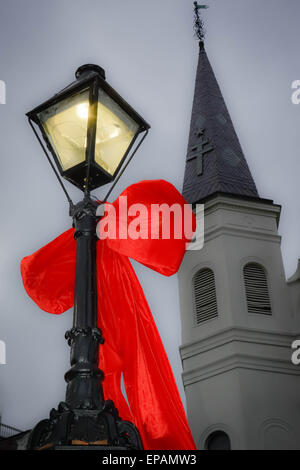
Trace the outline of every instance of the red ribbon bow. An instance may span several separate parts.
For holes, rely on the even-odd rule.
[[[113,400],[122,419],[134,422],[140,432],[145,449],[196,449],[169,362],[144,294],[128,257],[132,258],[162,274],[169,276],[177,272],[185,252],[187,242],[192,238],[192,233],[177,239],[172,231],[170,239],[133,239],[108,238],[97,243],[97,262],[98,322],[106,342],[100,349],[100,365],[106,374],[103,386],[105,397]],[[50,313],[60,314],[72,307],[74,294],[76,243],[73,237],[74,229],[70,229],[36,252],[21,261],[21,272],[25,289],[34,302],[42,309]],[[143,204],[149,209],[147,223],[150,228],[150,204],[178,204],[183,209],[186,201],[172,185],[162,180],[155,181],[143,181],[126,189],[121,196],[126,196],[128,208],[137,202]],[[120,386],[122,372],[129,406],[124,398]],[[121,198],[119,198],[113,204],[118,218]],[[134,219],[128,217],[127,225]],[[105,223],[104,217],[100,223]]]

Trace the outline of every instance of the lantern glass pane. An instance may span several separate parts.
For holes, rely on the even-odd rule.
[[[63,171],[67,170],[83,162],[86,156],[86,148],[87,130],[89,107],[89,90],[86,89],[51,106],[47,109],[39,113],[38,117],[51,144],[61,164]]]
[[[97,126],[95,148],[95,161],[112,176],[115,172],[138,130],[139,126],[116,102],[100,88],[98,97]]]

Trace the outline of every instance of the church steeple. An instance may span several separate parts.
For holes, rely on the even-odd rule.
[[[299,276],[295,276],[287,289],[277,227],[280,214],[280,206],[259,197],[217,82],[204,49],[203,24],[195,22],[195,31],[200,43],[200,50],[183,193],[189,203],[203,202],[205,207],[195,209],[197,226],[203,228],[203,238],[199,236],[191,250],[187,250],[178,273],[182,339],[180,348],[183,370],[182,377],[185,390],[189,424],[199,450],[299,449],[300,421],[298,415],[300,388],[300,368],[291,364],[291,346],[300,327]],[[195,21],[201,11],[196,2]],[[281,390],[287,391],[288,397]]]
[[[183,195],[189,203],[198,202],[215,193],[224,193],[242,196],[259,197],[255,184],[246,161],[220,89],[206,53],[204,45],[204,34],[203,23],[197,10],[204,7],[194,2],[195,8],[195,31],[199,41],[199,58],[196,79],[187,155],[183,189]]]

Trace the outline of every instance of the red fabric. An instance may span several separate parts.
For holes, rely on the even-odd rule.
[[[98,321],[106,343],[100,347],[100,367],[106,372],[103,384],[105,398],[113,400],[122,418],[134,422],[140,431],[145,449],[196,449],[195,445],[192,437],[171,368],[154,321],[142,289],[130,262],[128,256],[165,275],[174,274],[178,269],[185,251],[185,244],[192,236],[192,232],[187,238],[163,240],[143,239],[134,240],[117,238],[117,240],[108,239],[97,242],[97,263]],[[73,237],[74,230],[70,229],[33,254],[23,259],[21,263],[21,270],[24,286],[28,294],[41,309],[51,313],[60,314],[72,307],[74,291],[76,243]],[[182,208],[186,201],[170,183],[159,181],[143,181],[128,188],[120,195],[127,195],[128,207],[135,202],[144,204],[150,208],[151,203],[180,204]],[[122,372],[129,406],[124,398],[120,386]],[[120,197],[113,204],[117,211],[118,216]],[[134,219],[129,217],[128,224]],[[146,222],[150,224],[150,217]]]

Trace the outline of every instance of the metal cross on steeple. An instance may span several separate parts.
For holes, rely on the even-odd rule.
[[[204,43],[205,33],[204,27],[204,23],[200,15],[199,9],[207,9],[209,5],[199,5],[196,0],[194,3],[194,29],[196,37],[198,38],[201,43]]]
[[[198,134],[200,138],[198,144],[192,147],[190,153],[189,158],[188,156],[187,161],[194,160],[192,159],[197,159],[197,176],[200,176],[203,172],[203,156],[207,153],[215,149],[212,145],[207,147],[206,145],[209,144],[209,140],[206,138],[204,138],[204,135],[205,129],[201,129]]]

